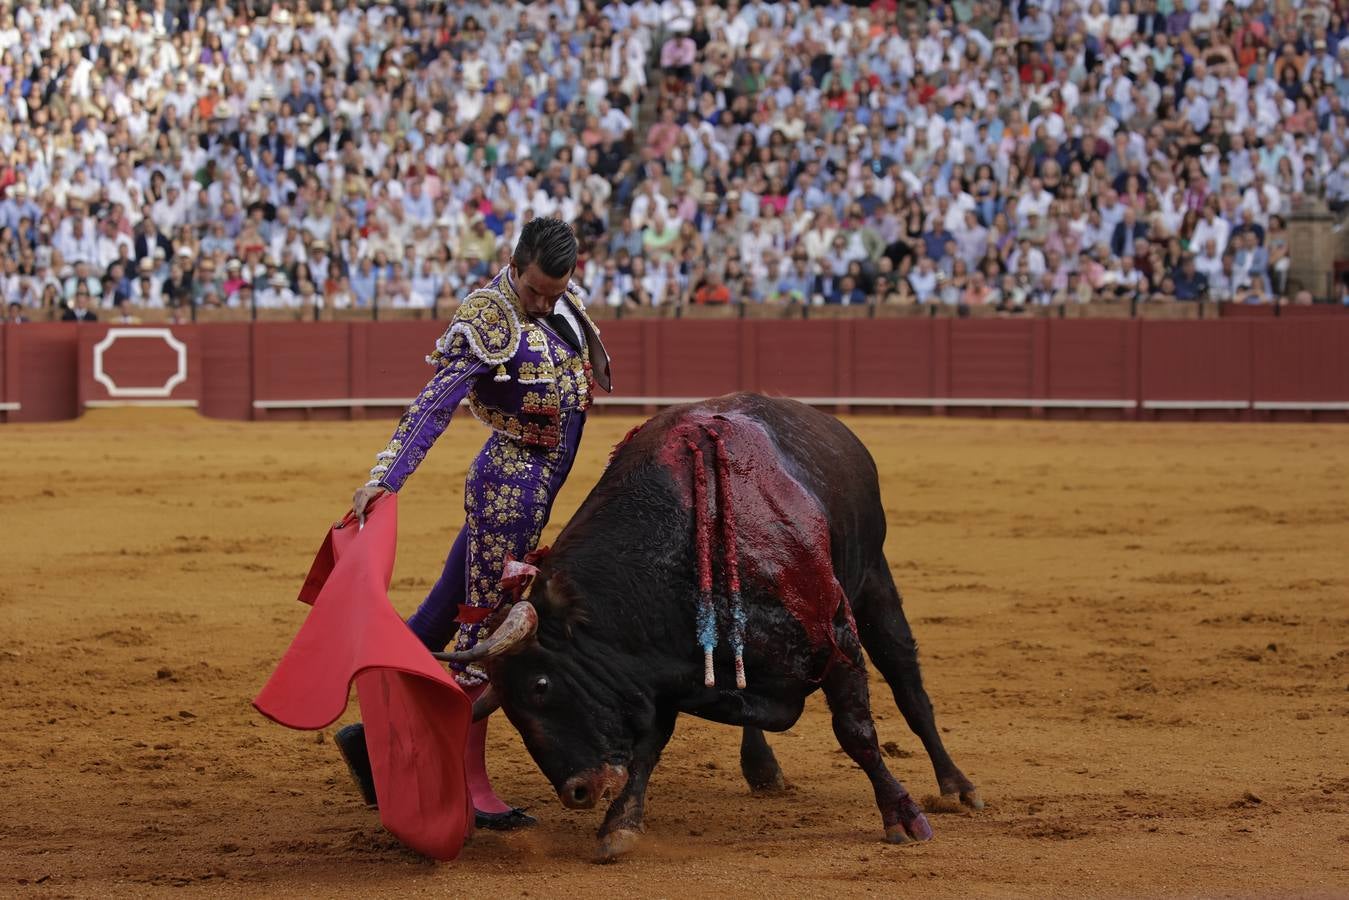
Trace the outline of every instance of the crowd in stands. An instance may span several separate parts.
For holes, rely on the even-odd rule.
[[[1291,295],[1289,214],[1323,204],[1337,215],[1349,205],[1349,37],[1343,4],[1319,0],[961,0],[935,3],[597,2],[296,2],[3,0],[0,16],[0,296],[22,307],[72,318],[131,316],[139,309],[451,306],[505,262],[522,223],[539,214],[572,221],[583,244],[577,276],[594,302],[616,306],[761,302],[992,305],[1005,309],[1100,299],[1265,301]]]

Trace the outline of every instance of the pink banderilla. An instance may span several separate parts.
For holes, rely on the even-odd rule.
[[[717,640],[716,616],[712,594],[711,543],[710,526],[707,507],[707,479],[702,449],[692,441],[685,441],[693,460],[693,487],[695,514],[695,533],[698,563],[700,602],[697,618],[697,625],[699,641],[704,650],[705,662],[705,687],[715,687],[713,653]]]
[[[698,640],[704,651],[704,680],[707,687],[715,687],[713,654],[717,641],[717,617],[712,593],[713,583],[711,548],[713,522],[709,519],[710,514],[719,514],[727,592],[730,600],[731,642],[735,657],[736,688],[743,689],[747,686],[744,663],[744,650],[746,618],[742,600],[735,523],[728,456],[724,441],[716,430],[703,426],[714,447],[717,488],[717,510],[713,513],[709,510],[707,494],[707,473],[703,451],[693,440],[685,440],[693,461],[693,499],[695,510],[695,539],[697,548],[700,601],[697,617]]]

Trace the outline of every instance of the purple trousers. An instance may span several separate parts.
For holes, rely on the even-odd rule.
[[[459,605],[494,608],[506,597],[498,584],[507,555],[518,560],[536,547],[555,498],[571,470],[585,424],[585,411],[574,410],[561,413],[559,446],[551,449],[528,447],[495,431],[469,469],[465,487],[465,522],[449,552],[442,573],[416,612],[407,621],[408,626],[431,651],[443,650],[458,631],[456,649],[467,649],[486,636],[486,629],[479,623],[458,624]],[[475,666],[460,669],[460,682],[470,685],[485,681],[485,674]]]

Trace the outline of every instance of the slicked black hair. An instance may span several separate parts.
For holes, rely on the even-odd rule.
[[[513,254],[513,260],[518,270],[523,273],[531,264],[537,265],[541,271],[552,278],[560,278],[569,274],[575,268],[578,252],[578,243],[572,227],[557,217],[533,218],[522,229]]]

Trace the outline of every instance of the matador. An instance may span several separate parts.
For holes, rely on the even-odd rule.
[[[387,446],[378,454],[369,482],[357,491],[352,506],[359,517],[373,497],[401,489],[447,426],[461,401],[493,431],[468,469],[464,494],[465,518],[440,577],[406,624],[431,651],[443,650],[452,638],[460,651],[487,637],[486,621],[506,596],[499,584],[507,558],[522,559],[537,546],[554,500],[572,468],[595,387],[611,390],[609,360],[597,329],[586,314],[580,287],[572,281],[578,250],[572,227],[555,218],[537,218],[524,225],[510,262],[488,284],[468,295],[428,359],[436,373],[403,414]],[[473,724],[466,749],[468,784],[480,827],[507,829],[534,824],[533,818],[497,798],[486,772],[484,753],[487,721]],[[377,803],[360,724],[339,730],[336,740],[368,803]],[[457,678],[473,700],[484,690],[488,676],[477,664],[457,667]]]

